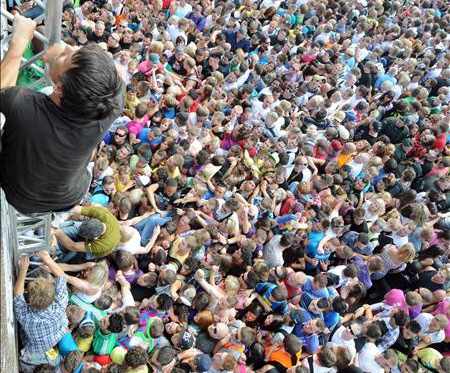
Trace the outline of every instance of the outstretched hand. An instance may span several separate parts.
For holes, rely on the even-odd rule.
[[[19,267],[20,271],[26,272],[27,271],[29,267],[30,261],[29,257],[26,255],[22,255],[19,259]]]
[[[33,34],[37,26],[36,22],[29,18],[23,16],[19,14],[16,14],[14,19],[13,26],[13,38],[14,42],[22,41],[27,43],[33,39]]]

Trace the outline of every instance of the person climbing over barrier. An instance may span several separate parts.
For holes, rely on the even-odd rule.
[[[88,189],[91,179],[87,166],[95,149],[112,123],[122,111],[123,101],[123,83],[117,72],[112,58],[97,45],[93,44],[81,47],[74,47],[61,43],[51,45],[43,58],[48,66],[48,75],[53,85],[53,93],[49,96],[24,88],[15,86],[20,66],[21,57],[27,45],[32,38],[36,26],[35,22],[17,14],[14,20],[14,30],[9,49],[1,63],[0,111],[5,115],[6,121],[2,138],[2,149],[0,155],[0,184],[9,203],[22,213],[41,213],[67,210],[79,203]]]

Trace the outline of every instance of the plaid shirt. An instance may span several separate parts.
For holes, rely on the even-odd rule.
[[[44,310],[34,310],[27,304],[23,295],[16,296],[14,299],[14,308],[17,320],[20,324],[25,335],[24,345],[24,349],[31,353],[43,353],[54,347],[68,330],[68,322],[65,311],[68,303],[68,294],[66,280],[64,277],[57,277],[55,283],[55,299],[53,303]]]

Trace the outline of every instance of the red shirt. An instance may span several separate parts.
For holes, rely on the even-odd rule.
[[[172,4],[174,0],[163,0],[162,3],[162,8],[165,9],[169,9]]]
[[[447,134],[445,133],[440,134],[442,135],[436,136],[435,141],[433,145],[433,148],[439,150],[444,150],[446,143],[447,138]]]
[[[290,213],[295,205],[295,198],[293,197],[287,197],[282,203],[280,210],[280,214],[281,216]]]

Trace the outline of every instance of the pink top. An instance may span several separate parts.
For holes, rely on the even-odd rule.
[[[450,306],[450,302],[447,300],[445,299],[440,302],[437,305],[435,309],[432,313],[433,315],[442,314],[446,315],[447,316],[449,309]],[[446,340],[450,339],[450,324],[449,322],[446,328],[444,328]]]
[[[148,117],[146,114],[144,117],[140,119],[136,119],[131,121],[127,124],[127,126],[129,133],[134,134],[137,136],[139,133],[145,126],[148,121]]]
[[[404,293],[402,290],[398,289],[393,289],[386,293],[386,294],[384,298],[384,303],[393,307],[395,307],[401,309],[406,312],[408,312],[408,306],[405,299]]]

